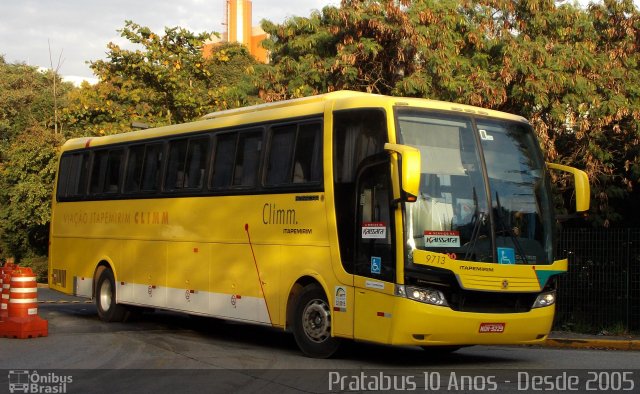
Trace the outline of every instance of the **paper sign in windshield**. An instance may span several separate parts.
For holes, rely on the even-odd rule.
[[[424,231],[424,237],[425,247],[460,247],[460,237],[458,231]]]
[[[366,222],[362,224],[362,239],[386,239],[386,225],[381,222]]]

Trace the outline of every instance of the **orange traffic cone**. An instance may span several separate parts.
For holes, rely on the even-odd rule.
[[[0,292],[1,296],[0,303],[0,321],[6,320],[8,316],[8,306],[10,283],[11,273],[16,266],[12,263],[7,263],[2,267],[0,267]]]
[[[6,319],[0,323],[0,337],[6,337],[24,339],[38,337],[43,337],[48,335],[48,321],[41,319],[38,315],[37,286],[34,274],[30,268],[16,268],[11,273],[8,304],[8,315]]]

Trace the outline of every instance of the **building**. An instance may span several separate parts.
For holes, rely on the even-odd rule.
[[[252,4],[250,0],[222,0],[225,7],[225,26],[226,30],[220,38],[213,36],[204,44],[203,50],[203,54],[205,58],[209,56],[213,47],[224,42],[235,42],[240,43],[246,46],[251,54],[259,61],[264,63],[268,62],[268,56],[267,52],[260,44],[268,35],[258,26],[252,26]]]

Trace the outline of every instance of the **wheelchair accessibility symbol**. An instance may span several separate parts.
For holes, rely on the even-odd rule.
[[[374,274],[380,274],[381,272],[381,258],[379,257],[371,257],[371,273]]]

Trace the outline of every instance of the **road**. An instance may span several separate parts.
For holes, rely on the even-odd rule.
[[[343,375],[365,377],[361,371],[378,376],[389,373],[412,376],[419,381],[417,390],[424,391],[424,377],[435,371],[442,371],[441,380],[448,380],[451,373],[485,376],[498,373],[511,376],[524,371],[545,372],[579,371],[584,375],[586,370],[627,370],[640,366],[640,352],[560,349],[514,346],[480,346],[465,348],[447,356],[434,356],[419,348],[382,346],[362,343],[349,343],[337,358],[326,360],[306,358],[300,353],[291,335],[271,328],[192,317],[170,312],[146,313],[127,323],[104,323],[99,320],[93,304],[86,303],[39,304],[39,315],[49,321],[49,337],[24,340],[0,338],[0,369],[49,370],[69,370],[75,377],[73,388],[94,391],[115,392],[137,386],[141,379],[152,384],[153,391],[168,392],[177,388],[199,387],[216,392],[234,392],[241,388],[247,392],[297,392],[352,391],[360,386],[344,386],[351,380],[339,380]],[[59,296],[47,289],[40,289],[40,300],[54,298],[77,302],[82,299]],[[635,389],[640,389],[640,371],[634,370],[633,375]],[[6,387],[0,375],[0,392]],[[509,392],[502,384],[497,392]],[[327,387],[333,377],[337,386]],[[508,385],[515,393],[522,391]]]

